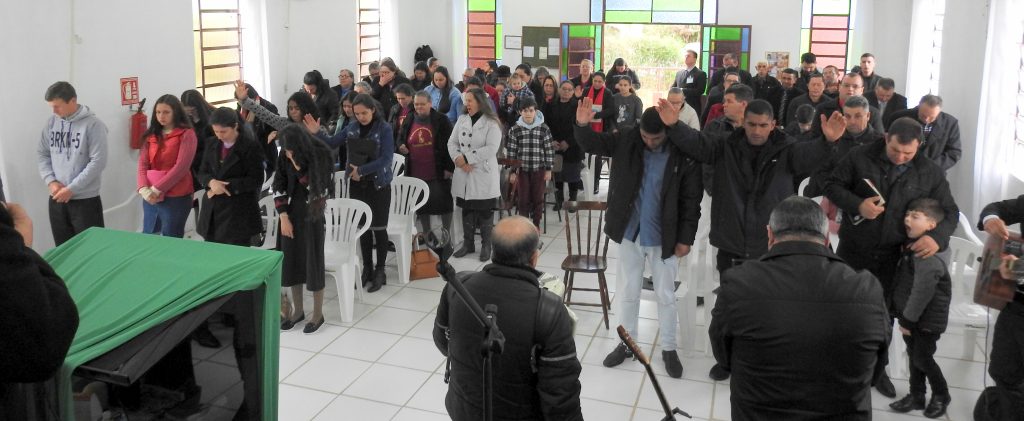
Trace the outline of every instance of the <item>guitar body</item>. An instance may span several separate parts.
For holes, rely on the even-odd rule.
[[[998,310],[1002,310],[1013,299],[1017,284],[1012,280],[1003,279],[999,271],[1002,256],[1009,250],[1019,250],[1024,243],[1020,234],[1011,232],[1007,241],[995,236],[989,236],[984,248],[983,256],[975,287],[973,299],[975,303]],[[1014,268],[1015,273],[1024,268]]]

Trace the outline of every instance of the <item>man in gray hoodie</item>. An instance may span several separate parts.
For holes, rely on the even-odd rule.
[[[77,103],[77,95],[73,86],[67,82],[60,81],[50,86],[45,93],[45,99],[52,108],[54,114],[48,120],[43,130],[37,150],[39,172],[49,191],[49,217],[54,241],[58,246],[89,227],[104,226],[102,204],[100,198],[101,174],[107,161],[107,127],[88,108]]]

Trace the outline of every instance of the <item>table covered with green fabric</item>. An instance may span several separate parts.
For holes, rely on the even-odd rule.
[[[96,228],[91,228],[43,256],[64,280],[78,308],[80,320],[79,328],[57,379],[62,419],[74,419],[70,377],[76,368],[118,347],[151,328],[216,298],[240,291],[263,291],[256,302],[263,305],[258,342],[263,420],[277,419],[277,407],[280,282],[282,255],[278,252]]]

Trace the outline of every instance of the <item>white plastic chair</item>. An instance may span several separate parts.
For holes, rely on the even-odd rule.
[[[272,173],[268,176],[266,176],[260,190],[261,193],[266,192],[270,193],[271,192],[275,173]]]
[[[190,206],[190,211],[185,223],[183,238],[198,241],[205,241],[197,232],[198,218],[201,211],[201,207],[203,202],[202,197],[206,194],[206,190],[200,190],[193,193],[193,200],[197,202],[199,206]]]
[[[354,305],[354,289],[362,302],[362,286],[356,284],[361,272],[361,262],[359,250],[359,237],[369,229],[371,220],[370,209],[366,203],[353,199],[328,199],[324,211],[326,225],[325,246],[325,270],[335,279],[341,312],[342,322],[349,322],[353,321]]]
[[[390,206],[389,222],[387,228],[389,240],[395,245],[398,266],[399,284],[405,284],[409,283],[412,248],[412,237],[416,230],[415,223],[416,211],[426,204],[429,195],[428,186],[425,181],[412,177],[399,176],[394,178],[391,187],[392,196]]]
[[[270,250],[275,249],[277,245],[278,233],[278,221],[279,215],[274,202],[274,196],[269,195],[259,200],[259,206],[261,210],[261,214],[266,228],[264,238],[262,244],[254,247],[259,249]]]
[[[969,240],[980,247],[984,247],[984,243],[980,239],[975,233],[972,225],[966,215],[963,212],[959,212],[959,222],[958,226],[964,232],[965,238]]]
[[[349,178],[346,177],[344,169],[340,171],[336,171],[334,176],[335,188],[335,198],[349,198]]]
[[[957,237],[950,237],[950,255],[949,270],[952,282],[952,297],[950,305],[949,326],[961,327],[964,331],[963,359],[972,360],[975,352],[977,341],[977,333],[982,332],[987,328],[988,322],[987,308],[973,302],[974,282],[981,264],[977,261],[983,254],[983,247],[969,240]]]
[[[395,154],[393,156],[392,168],[394,177],[404,176],[406,171],[406,159],[403,155]]]

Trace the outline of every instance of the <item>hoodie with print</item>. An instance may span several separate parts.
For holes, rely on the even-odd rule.
[[[101,174],[106,164],[107,156],[107,127],[85,105],[79,105],[77,110],[65,119],[54,114],[49,118],[43,130],[37,152],[39,173],[45,184],[55,181],[60,182],[71,190],[73,200],[92,198],[100,195]]]
[[[506,148],[507,158],[522,161],[522,170],[529,171],[551,170],[553,165],[553,148],[551,131],[544,122],[543,112],[537,111],[536,116],[532,124],[527,124],[521,116],[514,126],[509,130]]]

